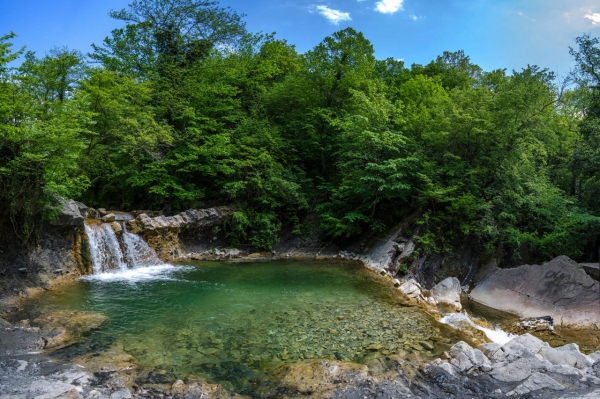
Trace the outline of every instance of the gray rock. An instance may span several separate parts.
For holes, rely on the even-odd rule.
[[[409,297],[414,298],[419,297],[421,294],[421,290],[420,286],[414,279],[410,279],[398,288],[401,292]]]
[[[539,373],[534,373],[521,384],[512,391],[506,394],[510,396],[517,395],[523,395],[530,392],[539,390],[544,389],[556,391],[561,391],[566,388],[560,384],[553,379],[543,374]]]
[[[545,342],[535,337],[530,334],[523,334],[512,339],[502,347],[505,351],[511,348],[516,345],[521,345],[526,348],[530,350],[534,353],[539,353],[542,348],[549,348],[549,345]]]
[[[509,342],[502,347],[500,351],[496,352],[492,359],[494,362],[494,368],[490,375],[497,380],[504,382],[515,382],[522,381],[529,377],[533,372],[544,372],[553,366],[550,362],[521,344]]]
[[[474,349],[463,341],[460,341],[451,348],[450,353],[451,358],[450,363],[463,373],[478,372],[478,371],[489,372],[492,368],[490,361],[480,350]]]
[[[470,294],[473,300],[493,308],[513,313],[523,317],[533,317],[550,316],[558,324],[565,326],[595,328],[600,327],[600,302],[597,297],[600,290],[600,283],[594,280],[578,267],[577,263],[565,256],[559,256],[545,265],[525,265],[509,269],[495,269],[480,280]]]
[[[130,399],[132,398],[132,394],[131,393],[128,389],[124,388],[115,392],[110,395],[110,399]]]
[[[541,348],[539,354],[551,363],[555,365],[566,365],[585,370],[592,366],[593,360],[580,352],[577,344],[572,343],[560,347],[554,348],[547,346]]]
[[[592,375],[597,377],[600,378],[600,360],[598,360],[589,368],[587,372]]]
[[[432,297],[439,303],[446,304],[452,306],[457,310],[461,310],[462,306],[460,300],[461,290],[460,281],[455,277],[450,277],[445,279],[433,287],[430,292]]]
[[[492,358],[497,351],[501,349],[502,345],[498,343],[485,343],[487,344],[482,344],[477,347],[486,357],[491,358]]]
[[[62,198],[57,198],[57,205],[59,213],[54,219],[50,221],[50,224],[54,226],[74,226],[83,227],[84,222],[84,218],[80,212],[79,208],[76,202],[72,200],[66,200]]]
[[[599,351],[592,353],[587,356],[594,362],[596,362],[600,360],[600,351]]]

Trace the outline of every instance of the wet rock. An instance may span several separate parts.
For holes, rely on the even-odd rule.
[[[203,381],[194,382],[189,384],[189,385],[178,379],[172,386],[171,395],[174,399],[222,399],[229,398],[227,399],[244,398],[244,396],[239,395],[226,389],[220,384],[210,384]]]
[[[430,292],[431,296],[439,303],[444,304],[451,306],[458,311],[462,310],[462,306],[460,300],[461,290],[460,281],[455,277],[450,277],[445,279],[433,287]]]
[[[117,216],[113,213],[109,213],[104,216],[102,216],[101,220],[106,223],[110,223],[115,221],[116,217]]]
[[[34,320],[33,324],[40,326],[46,331],[44,334],[45,348],[56,348],[68,345],[82,340],[84,335],[90,331],[97,328],[109,319],[105,316],[98,313],[78,311],[59,310],[49,312]]]
[[[304,396],[317,397],[325,397],[339,389],[348,387],[348,385],[355,385],[369,381],[367,366],[355,364],[332,361],[314,361],[301,363],[285,365],[275,368],[269,377],[269,385],[276,386],[277,391],[283,393],[296,393]]]
[[[594,280],[578,267],[577,263],[565,256],[559,256],[545,265],[525,265],[509,269],[495,269],[480,280],[470,294],[472,299],[487,306],[526,317],[551,316],[559,325],[581,328],[589,328],[596,329],[600,328],[600,301],[598,301],[598,292],[600,292],[600,282]]]
[[[566,388],[553,379],[543,374],[539,373],[534,373],[522,383],[513,390],[508,393],[507,396],[519,395],[523,395],[533,391],[544,389],[554,391],[562,391]]]
[[[121,224],[117,222],[114,222],[110,223],[111,228],[112,228],[115,233],[115,234],[119,235],[121,234],[123,229],[122,228]]]
[[[517,327],[523,330],[546,331],[554,331],[553,321],[552,317],[548,316],[541,317],[525,318],[517,322]]]

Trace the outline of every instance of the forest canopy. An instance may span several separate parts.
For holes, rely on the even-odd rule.
[[[134,0],[127,9],[109,12],[126,26],[112,31],[88,56],[66,48],[53,48],[43,56],[12,47],[13,32],[0,37],[0,209],[26,241],[34,239],[40,221],[54,217],[56,197],[73,198],[95,207],[119,209],[159,209],[169,215],[189,208],[231,204],[237,208],[226,229],[232,244],[247,243],[269,250],[284,227],[302,235],[316,215],[321,234],[334,241],[352,240],[369,231],[386,231],[417,210],[418,238],[423,250],[450,251],[457,242],[470,241],[492,253],[508,254],[516,262],[523,256],[540,261],[562,253],[581,260],[595,258],[600,241],[600,44],[598,38],[583,34],[570,51],[576,67],[570,75],[559,79],[549,70],[531,64],[519,71],[483,71],[463,51],[445,52],[427,65],[407,65],[396,59],[377,60],[370,41],[352,28],[341,29],[304,54],[274,34],[248,33],[242,16],[209,0]],[[20,58],[20,67],[9,66]]]

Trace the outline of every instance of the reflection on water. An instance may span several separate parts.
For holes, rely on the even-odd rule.
[[[197,374],[216,381],[229,381],[237,391],[247,390],[250,383],[264,368],[284,362],[323,358],[362,362],[395,353],[417,351],[433,354],[446,349],[451,342],[443,327],[415,308],[401,306],[393,288],[357,264],[345,262],[314,262],[230,263],[199,263],[191,267],[177,267],[162,270],[155,278],[137,278],[132,277],[82,279],[60,290],[46,293],[37,303],[34,311],[39,312],[52,308],[86,310],[107,314],[111,321],[95,332],[84,343],[62,351],[62,356],[71,357],[91,352],[100,352],[115,344],[123,347],[140,366],[165,370],[175,379]]]

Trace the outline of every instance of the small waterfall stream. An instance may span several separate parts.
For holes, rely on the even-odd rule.
[[[85,228],[88,238],[93,270],[94,275],[105,273],[123,271],[153,266],[162,266],[164,264],[157,256],[154,250],[138,235],[127,232],[124,224],[120,238],[108,223],[100,224],[85,224]]]
[[[467,313],[453,313],[445,316],[439,321],[443,323],[447,324],[459,330],[468,330],[468,326],[481,331],[493,342],[503,345],[516,336],[506,332],[498,328],[492,329],[486,328],[479,325],[474,322]]]

